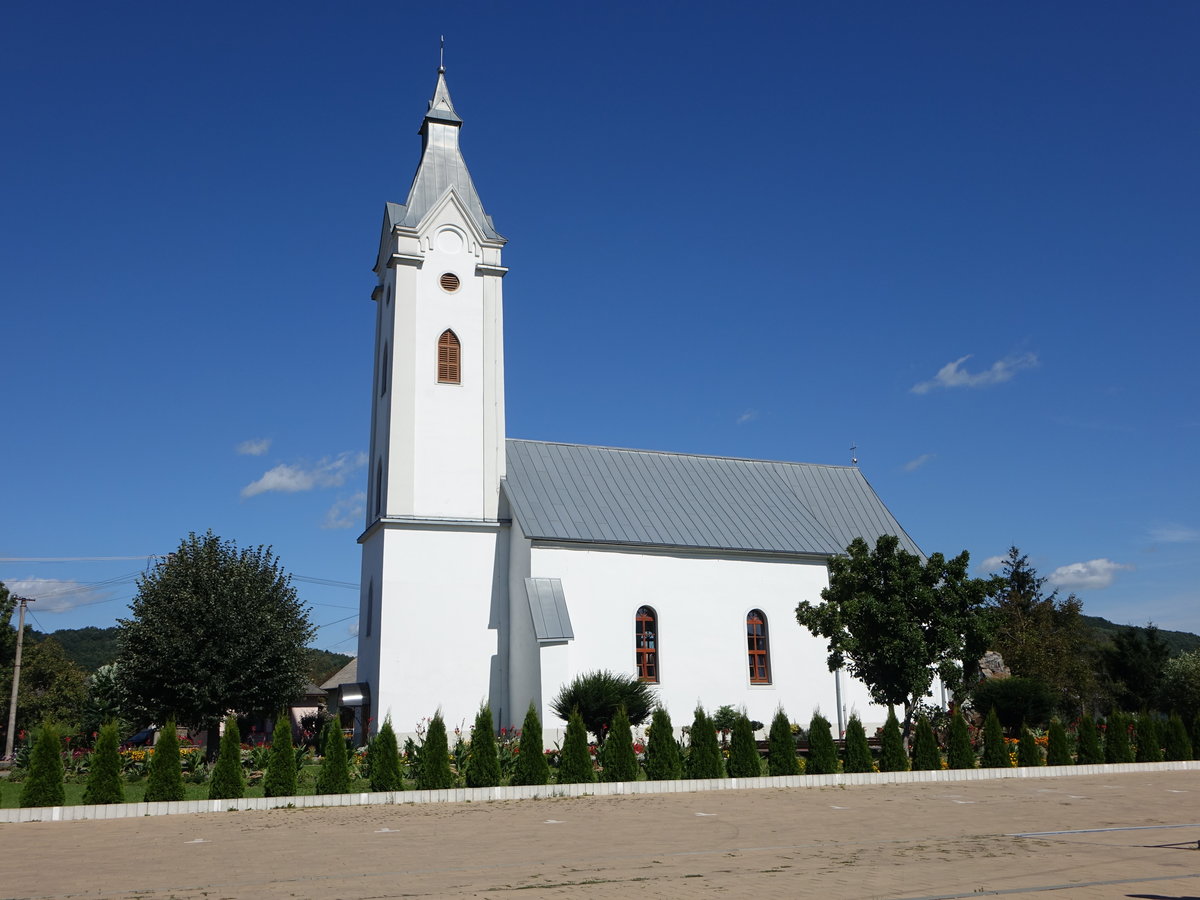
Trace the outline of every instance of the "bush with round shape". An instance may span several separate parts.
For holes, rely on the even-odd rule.
[[[873,758],[864,727],[857,713],[852,713],[847,724],[845,740],[845,758],[843,764],[843,771],[847,773],[866,773],[874,771],[874,763]]]
[[[149,774],[144,798],[145,802],[162,802],[181,801],[187,796],[182,775],[181,753],[178,740],[175,719],[168,719],[158,733],[157,741],[149,766]]]
[[[715,726],[702,708],[697,706],[689,734],[689,751],[685,765],[685,771],[687,779],[712,779],[724,777],[723,759],[718,742]]]
[[[1032,731],[1026,726],[1022,724],[1018,746],[1018,767],[1037,767],[1043,765],[1041,750]]]
[[[969,729],[960,709],[956,708],[951,719],[951,723],[948,753],[948,767],[955,770],[972,769],[976,767],[976,754],[970,740]]]
[[[424,740],[418,752],[419,762],[417,788],[424,790],[445,790],[454,787],[454,774],[451,767],[447,733],[442,713],[439,709],[430,721]]]
[[[1061,721],[1057,717],[1051,720],[1048,733],[1047,745],[1046,764],[1050,766],[1058,766],[1071,765],[1073,761],[1071,756],[1069,743],[1066,731]]]
[[[514,785],[545,785],[549,783],[549,766],[544,752],[542,726],[535,707],[531,701],[522,726],[517,758],[515,762],[510,783]]]
[[[236,720],[233,716],[227,716],[224,725],[224,733],[221,738],[217,759],[212,772],[209,790],[209,799],[234,799],[243,798],[245,791],[245,779],[241,761],[240,734]]]
[[[762,773],[761,759],[758,750],[752,723],[744,713],[736,717],[733,725],[728,764],[728,773],[730,777],[741,778],[760,777]]]
[[[659,707],[654,710],[647,740],[645,766],[647,779],[652,781],[677,780],[683,777],[683,759],[669,714],[664,708]]]
[[[980,763],[980,768],[1010,768],[1012,764],[1008,748],[1004,739],[1004,733],[995,709],[991,709],[985,721],[983,739],[983,750]]]
[[[903,740],[898,721],[893,708],[889,706],[889,714],[884,726],[881,738],[881,753],[879,763],[880,772],[908,771],[908,761],[904,748]]]
[[[618,708],[624,706],[627,717],[632,726],[642,725],[650,716],[656,702],[651,685],[631,675],[603,670],[581,674],[562,687],[549,707],[561,719],[568,721],[572,712],[578,711],[586,729],[596,737],[597,743],[603,742]]]
[[[499,786],[501,774],[498,747],[490,707],[487,703],[483,703],[478,711],[471,731],[465,766],[465,782],[467,787],[473,788]]]
[[[772,721],[768,741],[768,774],[772,776],[788,776],[801,774],[795,739],[792,733],[791,724],[783,709],[779,707]]]
[[[567,728],[565,733],[558,771],[558,783],[593,783],[596,779],[587,739],[587,730],[582,718],[577,712],[572,712],[567,719]]]
[[[911,767],[912,771],[932,771],[941,769],[941,757],[936,738],[931,725],[927,717],[921,715],[917,720],[912,747]]]
[[[29,759],[28,773],[21,790],[19,801],[20,807],[25,808],[63,805],[65,801],[65,770],[60,747],[61,740],[58,731],[50,722],[43,724],[36,734]]]
[[[815,775],[836,773],[838,766],[837,750],[832,737],[830,722],[819,712],[814,712],[808,729],[809,741],[809,750],[804,773]]]
[[[1086,714],[1080,718],[1077,735],[1076,758],[1076,764],[1081,765],[1101,764],[1104,760],[1103,748],[1101,744],[1099,728],[1091,716]]]
[[[603,768],[601,772],[601,780],[608,782],[621,782],[636,781],[639,769],[636,754],[633,748],[631,725],[622,705],[617,711],[613,718],[609,734],[602,748],[603,760]]]
[[[108,804],[125,802],[121,774],[121,763],[118,730],[115,722],[110,722],[102,726],[91,757],[87,783],[83,796],[83,804]]]

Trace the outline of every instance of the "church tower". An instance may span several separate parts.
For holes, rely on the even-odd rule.
[[[462,122],[452,102],[441,67],[420,130],[421,156],[405,205],[387,203],[375,271],[376,337],[366,523],[360,542],[363,548],[359,632],[358,681],[368,686],[370,714],[377,724],[390,714],[397,732],[408,732],[443,704],[451,728],[463,697],[472,715],[482,699],[501,704],[506,676],[496,650],[499,619],[506,541],[500,541],[500,483],[505,471],[502,285],[501,249],[506,244],[483,207],[458,145]]]

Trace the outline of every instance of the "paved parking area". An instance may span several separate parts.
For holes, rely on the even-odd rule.
[[[0,897],[275,898],[511,897],[611,897],[617,892],[642,898],[713,896],[878,898],[1045,897],[1200,899],[1200,771],[1013,780],[518,801],[488,803],[305,809],[0,826]]]

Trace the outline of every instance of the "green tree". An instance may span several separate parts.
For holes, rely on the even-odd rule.
[[[873,758],[863,724],[856,713],[852,713],[847,724],[845,740],[845,757],[842,770],[847,773],[865,773],[872,772],[874,768]]]
[[[805,774],[817,775],[822,774],[833,774],[837,772],[837,750],[832,737],[830,722],[819,712],[814,712],[808,729],[809,749],[805,770]]]
[[[664,708],[658,706],[653,713],[647,741],[645,766],[647,779],[652,781],[677,780],[683,778],[683,759],[669,714]]]
[[[1006,557],[993,599],[986,612],[987,627],[991,634],[991,648],[999,652],[1014,676],[1036,679],[1048,687],[1057,705],[1066,711],[1077,712],[1096,692],[1093,661],[1095,650],[1093,635],[1082,615],[1082,603],[1074,594],[1060,600],[1057,590],[1046,594],[1044,590],[1047,579],[1041,576],[1014,545]]]
[[[1164,758],[1169,761],[1177,761],[1188,760],[1192,759],[1193,749],[1184,722],[1178,713],[1172,713],[1167,724],[1164,746]]]
[[[1182,654],[1164,662],[1162,675],[1161,692],[1164,708],[1178,713],[1183,720],[1190,721],[1200,714],[1200,649]]]
[[[1048,735],[1046,764],[1052,766],[1058,766],[1071,765],[1073,761],[1071,755],[1066,731],[1062,723],[1057,717],[1050,721]]]
[[[1104,760],[1103,750],[1101,745],[1099,729],[1090,715],[1085,714],[1080,720],[1077,733],[1076,764],[1081,765],[1101,764]]]
[[[697,706],[689,734],[689,751],[685,766],[686,777],[690,779],[711,779],[724,777],[723,761],[714,726],[702,707]]]
[[[960,709],[956,708],[951,719],[951,723],[948,753],[948,765],[950,769],[960,770],[965,769],[972,769],[976,767],[976,756],[970,740],[969,729]]]
[[[884,726],[881,738],[881,751],[879,763],[880,772],[908,771],[908,761],[904,748],[904,744],[898,721],[893,708],[889,708],[889,714]]]
[[[73,726],[80,724],[87,697],[87,678],[85,673],[67,658],[59,642],[51,637],[34,640],[27,625],[23,649],[16,722],[16,731],[31,731],[37,723],[47,721]],[[13,651],[4,670],[0,671],[0,688],[3,698],[3,712],[0,716],[0,728],[6,728],[15,654],[15,629],[10,629],[14,642]],[[0,753],[4,745],[0,742]]]
[[[900,547],[896,535],[879,536],[873,551],[862,538],[856,538],[847,548],[847,555],[830,559],[829,587],[823,590],[819,606],[803,600],[795,612],[800,625],[828,641],[828,664],[831,671],[843,666],[867,685],[876,703],[904,706],[906,731],[914,704],[929,693],[936,670],[952,687],[959,676],[961,660],[974,654],[980,643],[981,623],[978,613],[990,591],[990,582],[968,577],[969,555],[965,552],[948,561],[938,552],[925,561]]]
[[[84,804],[108,804],[125,802],[121,774],[121,760],[119,750],[119,737],[116,722],[111,722],[102,726],[91,757],[87,783],[83,797]]]
[[[65,769],[62,758],[61,739],[56,728],[48,722],[42,725],[36,734],[30,758],[28,774],[22,787],[19,803],[22,808],[57,806],[65,804]]]
[[[788,776],[801,774],[796,744],[791,728],[791,723],[781,706],[773,717],[768,740],[768,774],[772,776]]]
[[[370,780],[371,790],[377,792],[390,792],[404,790],[404,785],[401,775],[398,742],[389,715],[384,721],[378,732],[370,741]]]
[[[932,771],[941,769],[941,757],[936,738],[931,725],[927,717],[921,715],[917,720],[912,748],[911,767],[912,771]]]
[[[761,762],[752,724],[748,717],[743,714],[738,716],[734,723],[729,754],[728,771],[729,777],[740,778],[760,777],[762,773]]]
[[[169,719],[159,731],[156,744],[149,764],[149,774],[144,800],[148,802],[179,801],[185,799],[186,793],[182,777],[181,757],[176,724],[173,719]]]
[[[172,716],[188,726],[210,728],[210,748],[214,743],[216,723],[227,710],[266,716],[289,704],[301,692],[307,679],[305,646],[315,633],[294,587],[269,548],[241,549],[209,532],[202,536],[190,534],[174,553],[162,559],[139,580],[130,618],[120,620],[119,674],[133,707],[149,720],[162,721]]]
[[[1114,634],[1111,645],[1102,650],[1103,665],[1109,679],[1111,693],[1121,710],[1132,711],[1147,705],[1153,708],[1159,705],[1170,648],[1161,637],[1157,627],[1149,623],[1144,629],[1126,628]]]
[[[467,787],[494,787],[500,784],[500,766],[498,750],[490,707],[487,703],[483,703],[478,712],[470,736],[470,741],[465,766],[465,782]]]
[[[292,737],[292,724],[288,711],[282,708],[275,717],[271,739],[271,747],[263,783],[264,797],[287,797],[296,795],[298,774],[294,747]]]
[[[454,774],[451,767],[447,733],[443,717],[439,709],[431,720],[418,754],[419,760],[417,787],[424,790],[444,790],[452,788],[454,784]]]
[[[587,730],[582,718],[577,711],[572,711],[567,718],[567,724],[557,776],[558,783],[590,783],[596,780],[595,774],[587,740]]]
[[[549,781],[549,766],[544,751],[542,726],[534,704],[531,702],[522,726],[518,754],[511,779],[512,785],[546,785]]]
[[[81,729],[86,734],[97,732],[105,723],[114,722],[121,733],[127,731],[125,714],[128,703],[123,685],[120,681],[115,663],[98,667],[86,680],[86,695],[81,714]]]
[[[654,707],[654,695],[650,685],[631,675],[603,670],[581,674],[562,687],[550,706],[555,715],[567,722],[572,711],[578,710],[586,729],[596,737],[597,743],[603,743],[608,730],[619,707],[624,706],[631,726],[641,725],[649,718]]]
[[[1119,711],[1114,711],[1108,718],[1105,729],[1104,753],[1106,763],[1130,763],[1135,761],[1129,738],[1130,720],[1125,714]]]
[[[318,771],[315,788],[315,794],[344,794],[350,792],[349,760],[345,739],[337,717],[326,723],[322,744],[322,759]]]
[[[612,721],[608,738],[603,746],[603,769],[601,773],[601,779],[606,782],[624,782],[637,780],[638,764],[633,746],[631,725],[623,707],[619,707]]]
[[[994,708],[989,711],[985,721],[983,739],[983,750],[980,763],[981,768],[1008,768],[1012,765],[1009,751],[1004,739],[1004,733]]]
[[[1022,767],[1034,767],[1043,765],[1041,751],[1032,732],[1026,725],[1022,724],[1018,746],[1018,765]]]
[[[1159,762],[1163,761],[1162,743],[1159,726],[1154,714],[1144,711],[1137,717],[1135,726],[1136,744],[1136,751],[1135,762]]]
[[[227,716],[225,720],[224,733],[221,738],[218,756],[210,780],[209,799],[237,799],[244,796],[245,788],[245,779],[241,761],[240,733],[235,716]]]

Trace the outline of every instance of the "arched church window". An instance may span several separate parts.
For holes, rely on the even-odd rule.
[[[460,364],[461,349],[459,340],[452,330],[447,329],[440,337],[438,343],[438,358],[437,379],[438,383],[450,383],[457,384],[461,383]]]
[[[659,673],[657,656],[658,644],[657,614],[650,606],[642,606],[637,611],[635,618],[635,649],[638,677],[640,681],[654,683],[659,682]]]
[[[747,614],[746,625],[750,682],[753,684],[770,684],[769,646],[766,615],[760,610],[754,609]]]
[[[380,374],[380,397],[384,396],[387,392],[389,363],[389,347],[385,341],[382,357],[382,362]]]

